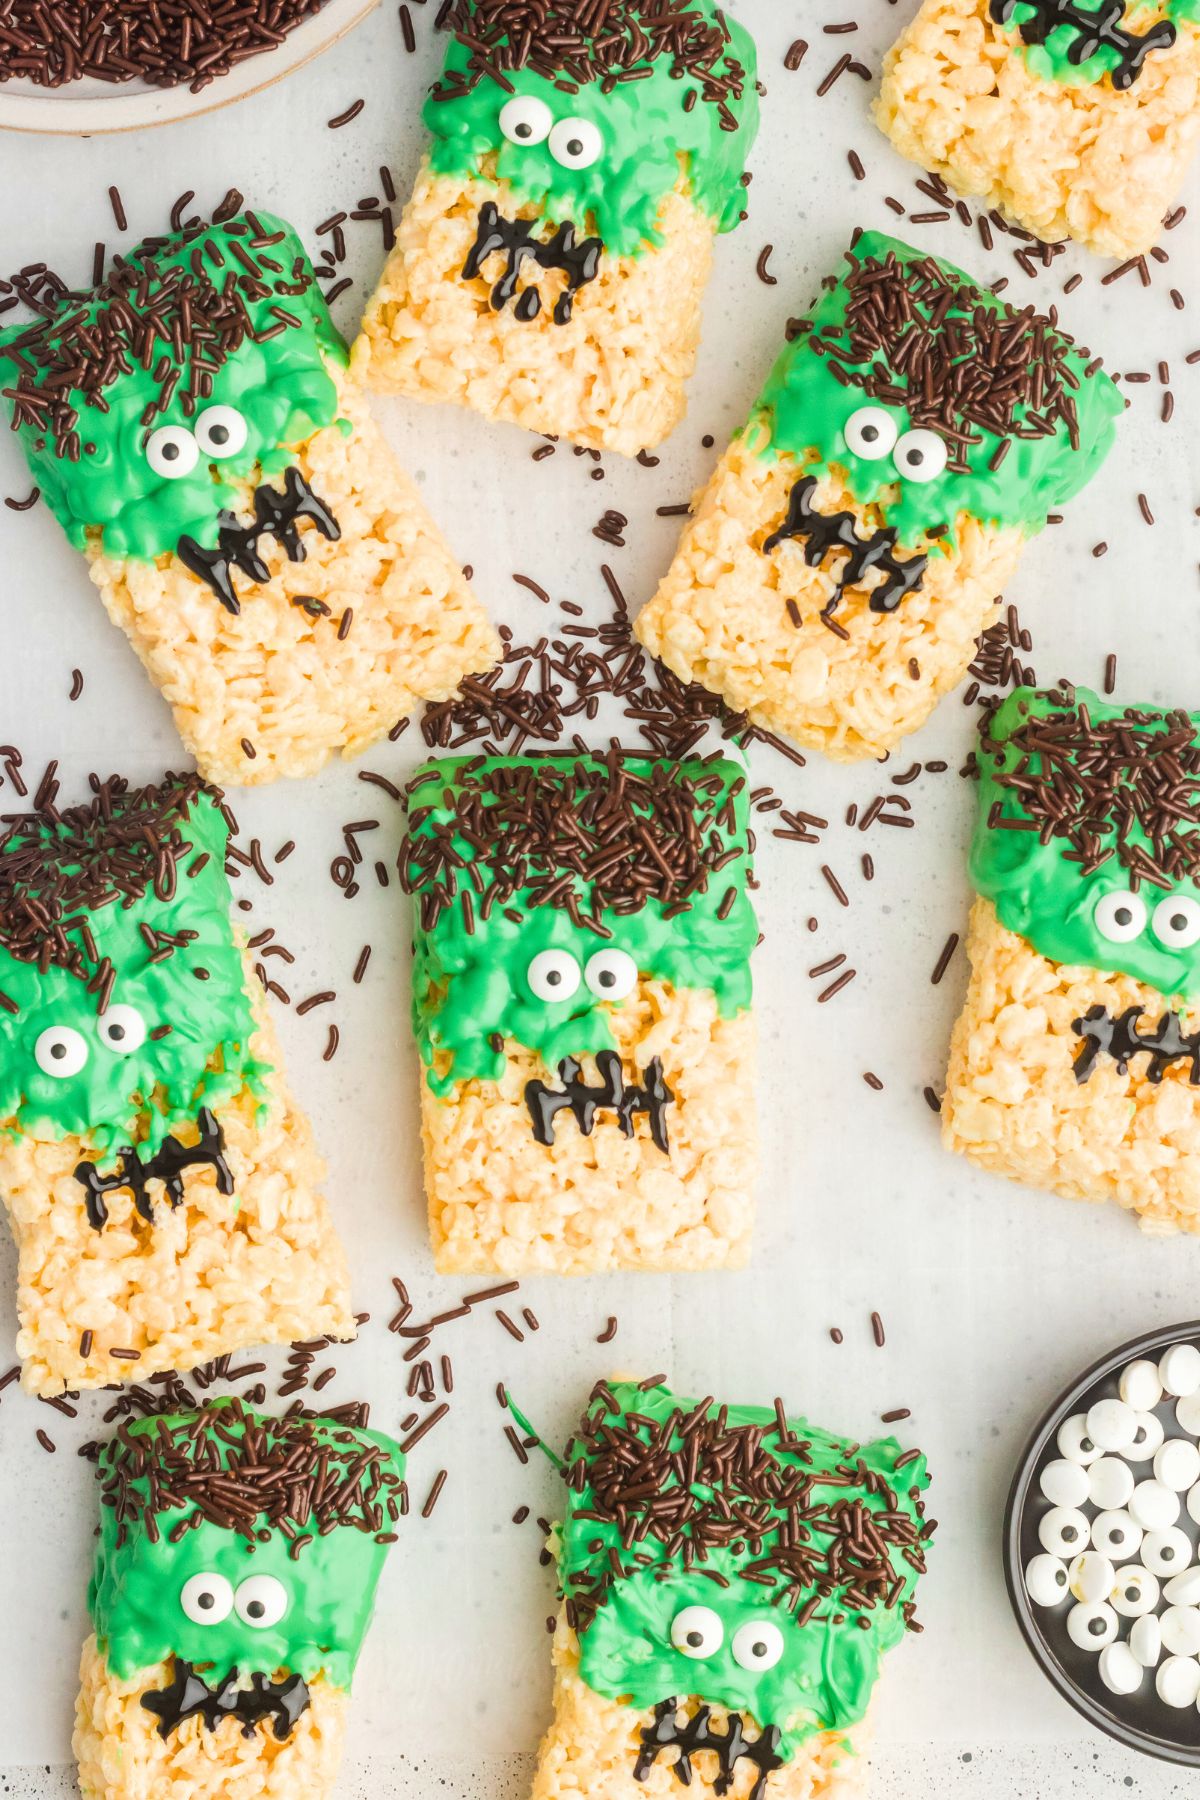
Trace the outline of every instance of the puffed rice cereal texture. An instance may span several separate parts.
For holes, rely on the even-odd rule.
[[[662,442],[681,420],[700,337],[701,301],[712,263],[715,223],[691,203],[684,180],[665,198],[657,222],[663,241],[627,258],[603,255],[599,275],[576,294],[571,321],[558,326],[552,315],[567,278],[559,271],[539,271],[542,305],[537,319],[523,323],[510,305],[497,312],[490,299],[504,262],[492,258],[474,280],[463,277],[483,203],[493,200],[507,217],[538,217],[537,209],[518,203],[508,183],[435,175],[425,159],[353,352],[352,370],[372,390],[468,406],[486,416],[592,448],[633,456]]]
[[[883,755],[924,723],[941,697],[961,680],[1025,542],[1019,528],[995,528],[960,514],[956,546],[945,555],[931,553],[921,587],[891,612],[871,612],[870,593],[885,577],[873,570],[860,586],[846,589],[831,616],[837,631],[821,618],[834,596],[844,557],[836,552],[819,568],[808,567],[800,542],[786,539],[766,556],[762,546],[785,520],[791,488],[818,454],[763,453],[766,425],[760,417],[735,438],[697,499],[669,572],[634,624],[637,638],[686,682],[698,682],[758,724],[842,762]],[[855,502],[836,469],[820,474],[814,502],[822,512],[851,511],[864,535],[881,525],[880,509]]]
[[[49,1139],[0,1132],[0,1187],[18,1251],[18,1351],[24,1388],[42,1397],[119,1382],[141,1382],[164,1370],[185,1371],[216,1356],[254,1346],[329,1336],[349,1340],[355,1333],[346,1261],[320,1189],[325,1173],[308,1121],[289,1094],[280,1050],[257,979],[247,961],[246,986],[256,1010],[252,1057],[272,1066],[263,1101],[247,1088],[215,1110],[236,1188],[232,1197],[219,1194],[213,1169],[198,1164],[183,1175],[183,1199],[176,1208],[153,1186],[154,1224],[139,1218],[128,1189],[107,1194],[108,1222],[98,1232],[87,1222],[84,1189],[73,1175],[78,1162],[95,1155],[84,1137]],[[194,1143],[198,1132],[193,1126],[177,1135]],[[136,1358],[114,1357],[114,1350],[136,1350]]]
[[[464,675],[489,669],[498,656],[498,641],[451,551],[372,418],[360,387],[343,371],[330,367],[339,387],[339,416],[352,424],[347,435],[336,422],[314,434],[298,451],[298,468],[338,521],[341,538],[327,541],[310,522],[299,526],[305,560],[293,562],[273,536],[262,537],[257,546],[271,573],[261,585],[234,573],[242,609],[234,616],[174,553],[148,561],[106,556],[96,538],[88,548],[89,569],[111,619],[126,633],[146,670],[173,710],[180,736],[207,780],[244,786],[316,773],[335,751],[356,756],[424,702],[448,698]],[[328,611],[316,614],[300,601],[319,602]]]
[[[223,1720],[212,1732],[196,1717],[161,1737],[156,1716],[141,1705],[142,1696],[170,1685],[174,1672],[169,1660],[122,1682],[112,1675],[93,1635],[83,1645],[73,1741],[82,1800],[330,1800],[342,1751],[348,1695],[319,1676],[309,1683],[310,1703],[284,1742],[280,1742],[268,1724],[260,1724],[248,1739],[236,1719]]]
[[[578,1640],[560,1615],[554,1641],[554,1719],[541,1744],[531,1800],[675,1800],[682,1789],[671,1750],[661,1754],[641,1782],[633,1777],[643,1730],[652,1725],[654,1714],[597,1695],[580,1677]],[[800,1745],[790,1760],[769,1776],[765,1793],[777,1800],[859,1800],[865,1790],[864,1732],[861,1726],[850,1732],[821,1732]],[[701,1797],[713,1794],[720,1771],[715,1752],[700,1751],[694,1757],[694,1776],[686,1791]],[[759,1772],[753,1763],[741,1759],[726,1793],[734,1800],[748,1800]],[[716,1730],[725,1730],[728,1713],[714,1706],[712,1716]],[[700,1702],[685,1698],[680,1704],[693,1712]]]
[[[431,1237],[439,1273],[577,1274],[623,1269],[682,1271],[742,1267],[749,1256],[758,1154],[752,1013],[721,1019],[713,993],[645,981],[612,1017],[627,1082],[636,1082],[657,1055],[675,1100],[667,1110],[669,1156],[654,1145],[645,1115],[634,1118],[635,1137],[624,1137],[612,1111],[598,1113],[592,1134],[585,1138],[568,1110],[558,1113],[551,1147],[536,1142],[524,1096],[527,1082],[540,1079],[556,1089],[558,1080],[536,1054],[509,1040],[505,1072],[500,1082],[464,1081],[440,1099],[421,1077],[422,1121]],[[597,1082],[594,1058],[580,1058],[585,1080]]]
[[[1175,1004],[1130,975],[1056,963],[1040,955],[1025,939],[1002,926],[991,902],[978,898],[972,912],[968,947],[972,972],[965,1004],[954,1030],[941,1117],[944,1143],[982,1168],[1076,1200],[1112,1201],[1136,1214],[1147,1233],[1200,1232],[1200,1089],[1192,1085],[1187,1061],[1170,1064],[1157,1085],[1147,1080],[1148,1057],[1135,1057],[1124,1074],[1113,1059],[1100,1055],[1085,1083],[1077,1083],[1072,1067],[1083,1043],[1071,1024],[1099,1005],[1118,1015],[1132,1005],[1144,1006],[1146,1030]],[[1185,1018],[1185,1031],[1198,1021]]]
[[[1181,19],[1174,46],[1148,54],[1136,82],[1121,92],[1107,78],[1087,85],[1046,80],[1031,72],[1013,33],[992,21],[987,0],[925,0],[913,21],[885,57],[881,88],[874,107],[875,120],[901,153],[963,194],[998,210],[1046,242],[1072,238],[1103,255],[1124,258],[1146,253],[1157,240],[1163,218],[1180,188],[1200,130],[1200,25]],[[1143,6],[1141,30],[1155,14]]]

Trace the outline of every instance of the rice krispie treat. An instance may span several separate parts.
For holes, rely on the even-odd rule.
[[[926,1459],[889,1438],[859,1445],[775,1410],[680,1399],[657,1381],[600,1383],[562,1462],[569,1497],[558,1543],[563,1602],[554,1639],[555,1716],[541,1747],[532,1799],[672,1800],[682,1785],[740,1800],[850,1800],[863,1792],[864,1720],[882,1658],[915,1624],[914,1593],[933,1526],[923,1523]]]
[[[218,796],[192,776],[168,776],[158,785],[136,789],[115,778],[95,785],[90,803],[59,809],[52,793],[35,812],[12,819],[0,846],[0,1186],[18,1251],[18,1349],[26,1388],[43,1396],[147,1377],[255,1344],[355,1335],[345,1260],[319,1190],[324,1173],[307,1120],[292,1101],[259,983],[230,923],[231,894],[224,868],[229,827]]]
[[[424,700],[447,698],[463,675],[492,665],[498,643],[453,557],[370,416],[299,239],[290,227],[268,214],[234,213],[232,195],[213,220],[140,245],[89,293],[64,295],[48,317],[0,335],[0,383],[40,493],[87,562],[110,617],[120,625],[173,711],[182,739],[208,779],[249,784],[315,772],[335,750],[360,752]]]
[[[757,1157],[750,953],[759,935],[751,902],[747,780],[742,766],[719,755],[670,763],[613,751],[607,754],[439,759],[419,770],[408,791],[409,830],[399,857],[404,884],[415,897],[413,1011],[422,1064],[421,1102],[430,1229],[439,1271],[576,1274],[623,1268],[678,1270],[740,1266],[749,1254]]]
[[[293,1412],[282,1420],[256,1415],[235,1399],[124,1423],[99,1457],[100,1530],[88,1601],[93,1630],[83,1649],[74,1741],[82,1800],[327,1800],[334,1790],[351,1682],[373,1612],[376,1589],[401,1510],[404,1458],[390,1438],[365,1428],[366,1407],[315,1415]]]
[[[1106,256],[1130,257],[1149,251],[1183,180],[1200,128],[1200,25],[1194,0],[927,0],[886,57],[874,118],[902,154],[945,179],[957,191],[999,209],[1042,240],[1075,239]]]
[[[700,334],[700,310],[717,232],[732,230],[743,215],[746,163],[759,126],[755,47],[749,35],[715,0],[605,0],[518,0],[498,8],[488,0],[452,0],[445,22],[450,37],[443,74],[434,84],[422,115],[433,138],[355,348],[354,371],[373,388],[434,401],[452,401],[528,429],[631,455],[660,443],[681,419]]]
[[[698,497],[671,569],[634,625],[638,638],[684,680],[699,682],[760,724],[843,761],[883,755],[924,722],[941,696],[959,682],[1027,539],[1089,480],[1109,451],[1123,401],[1109,378],[1049,318],[1009,307],[956,268],[880,233],[858,235],[841,278],[830,278],[807,316],[798,320],[749,418]]]
[[[1114,1201],[1138,1214],[1144,1230],[1200,1232],[1200,1016],[1193,1010],[1200,982],[1200,715],[1104,703],[1086,689],[1016,690],[983,729],[979,754],[981,807],[969,865],[977,893],[969,944],[972,973],[965,1006],[954,1030],[942,1117],[944,1142],[985,1169],[1080,1200]]]

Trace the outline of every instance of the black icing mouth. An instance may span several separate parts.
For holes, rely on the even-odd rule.
[[[716,1753],[720,1770],[713,1784],[713,1792],[720,1797],[730,1791],[739,1761],[750,1761],[759,1772],[747,1800],[760,1800],[770,1774],[784,1765],[784,1759],[779,1753],[780,1727],[766,1726],[756,1739],[747,1738],[743,1716],[735,1712],[729,1713],[724,1733],[713,1728],[710,1707],[702,1704],[692,1716],[679,1723],[679,1701],[671,1698],[656,1705],[653,1724],[643,1728],[639,1739],[641,1744],[633,1772],[635,1781],[644,1781],[662,1752],[674,1747],[679,1752],[672,1766],[680,1785],[690,1786],[693,1776],[692,1756],[704,1750]]]
[[[1168,49],[1176,43],[1177,31],[1173,21],[1160,18],[1141,35],[1122,28],[1126,0],[1104,0],[1092,11],[1071,0],[1026,0],[1033,8],[1033,16],[1016,26],[1025,45],[1043,45],[1058,27],[1072,27],[1078,34],[1067,52],[1067,61],[1076,67],[1105,47],[1115,50],[1119,60],[1110,77],[1114,88],[1126,91],[1142,73],[1146,56],[1151,51]],[[989,13],[993,22],[1010,28],[1019,0],[990,0]]]
[[[762,551],[767,556],[786,539],[800,541],[807,566],[818,568],[827,556],[842,549],[850,552],[839,574],[835,594],[822,610],[822,616],[831,616],[848,588],[858,584],[869,571],[883,569],[886,579],[869,594],[869,610],[878,613],[894,612],[906,596],[920,590],[929,557],[923,553],[903,560],[896,557],[897,534],[893,527],[880,527],[867,537],[860,536],[855,516],[847,510],[826,515],[817,510],[812,499],[818,484],[813,475],[799,477],[790,492],[787,516],[782,526],[766,540]]]
[[[491,291],[490,304],[497,313],[516,297],[515,316],[523,322],[531,322],[542,312],[542,298],[536,286],[526,286],[517,294],[523,265],[529,260],[542,269],[563,271],[568,283],[554,305],[553,323],[566,326],[572,316],[576,293],[597,278],[604,246],[598,236],[578,240],[572,222],[561,223],[546,242],[536,242],[532,236],[542,220],[508,220],[490,200],[480,208],[476,238],[461,274],[469,281],[481,275],[484,263],[494,254],[505,255],[505,270]]]
[[[555,1140],[555,1121],[559,1112],[571,1111],[582,1135],[591,1136],[600,1110],[614,1110],[622,1134],[629,1139],[635,1135],[635,1116],[644,1113],[649,1117],[652,1141],[662,1153],[670,1153],[666,1113],[675,1096],[666,1084],[660,1058],[654,1057],[642,1075],[642,1085],[627,1085],[618,1053],[602,1050],[595,1058],[601,1084],[590,1087],[581,1077],[580,1061],[570,1057],[560,1062],[557,1073],[562,1089],[554,1091],[539,1079],[526,1084],[525,1095],[536,1141],[549,1147]]]
[[[281,490],[262,483],[254,492],[254,520],[241,525],[234,514],[222,510],[218,517],[219,531],[217,544],[212,550],[202,547],[187,533],[179,539],[175,551],[185,566],[209,586],[226,611],[237,616],[242,607],[232,580],[235,568],[257,583],[268,581],[271,571],[257,550],[260,538],[273,535],[293,563],[306,561],[306,549],[298,531],[299,523],[307,518],[327,541],[339,541],[342,531],[330,508],[313,491],[298,467],[290,466]]]
[[[154,1220],[149,1190],[150,1181],[159,1181],[172,1208],[179,1206],[183,1198],[183,1172],[190,1167],[207,1166],[215,1170],[218,1192],[228,1197],[234,1193],[234,1178],[224,1155],[225,1142],[222,1128],[209,1108],[203,1108],[197,1116],[199,1142],[186,1147],[175,1138],[167,1138],[155,1155],[143,1160],[132,1146],[121,1151],[116,1170],[101,1176],[94,1161],[81,1161],[74,1170],[74,1178],[85,1188],[88,1224],[100,1232],[109,1219],[105,1196],[122,1188],[131,1191],[137,1214],[150,1225]]]
[[[1145,1008],[1136,1005],[1115,1016],[1099,1004],[1081,1018],[1072,1021],[1072,1030],[1084,1041],[1073,1065],[1076,1081],[1081,1085],[1088,1080],[1101,1056],[1108,1056],[1115,1062],[1120,1073],[1125,1074],[1133,1057],[1144,1053],[1151,1059],[1145,1073],[1151,1084],[1160,1084],[1168,1068],[1177,1061],[1191,1062],[1190,1085],[1200,1085],[1200,1030],[1185,1035],[1178,1012],[1164,1013],[1151,1031],[1143,1034],[1136,1029],[1137,1021],[1144,1016]]]
[[[211,1732],[225,1719],[234,1718],[241,1723],[243,1737],[251,1738],[262,1721],[272,1719],[274,1737],[283,1743],[312,1702],[306,1682],[299,1675],[290,1675],[276,1683],[260,1672],[252,1675],[249,1686],[240,1686],[236,1668],[216,1687],[211,1686],[186,1659],[174,1658],[174,1677],[169,1687],[143,1694],[140,1705],[159,1718],[158,1732],[165,1740],[173,1730],[197,1716]]]

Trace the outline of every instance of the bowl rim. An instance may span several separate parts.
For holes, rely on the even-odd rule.
[[[1039,1668],[1059,1694],[1089,1723],[1128,1748],[1177,1765],[1200,1769],[1200,1740],[1193,1746],[1174,1743],[1120,1720],[1078,1686],[1053,1655],[1039,1627],[1025,1585],[1020,1542],[1021,1526],[1035,1471],[1053,1427],[1075,1410],[1075,1404],[1096,1382],[1127,1361],[1156,1350],[1159,1354],[1176,1341],[1200,1341],[1200,1319],[1141,1333],[1095,1360],[1086,1370],[1066,1386],[1040,1416],[1019,1457],[1010,1486],[1004,1514],[1002,1548],[1005,1583],[1018,1627]]]

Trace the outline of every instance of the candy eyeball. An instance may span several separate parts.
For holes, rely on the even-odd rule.
[[[1165,1433],[1162,1423],[1153,1412],[1138,1412],[1137,1425],[1133,1442],[1122,1451],[1122,1458],[1129,1463],[1142,1463],[1150,1461],[1164,1441]]]
[[[223,1575],[213,1572],[205,1572],[191,1576],[180,1592],[180,1606],[186,1617],[194,1623],[214,1626],[226,1619],[234,1606],[234,1592],[231,1584]]]
[[[1144,1670],[1130,1650],[1127,1644],[1115,1642],[1106,1647],[1101,1653],[1098,1666],[1099,1675],[1106,1688],[1115,1695],[1128,1696],[1136,1692],[1144,1677]]]
[[[1108,1597],[1109,1602],[1121,1616],[1133,1619],[1139,1619],[1156,1611],[1160,1595],[1160,1585],[1157,1577],[1140,1564],[1133,1564],[1117,1570],[1113,1586]]]
[[[549,137],[554,126],[554,116],[549,106],[541,99],[533,95],[515,96],[506,102],[499,114],[499,127],[504,137],[509,141],[524,147],[540,144]]]
[[[1119,1397],[1138,1412],[1150,1412],[1162,1398],[1162,1386],[1156,1364],[1146,1359],[1139,1359],[1130,1363],[1121,1374],[1119,1381]]]
[[[1186,896],[1165,897],[1155,908],[1152,920],[1154,935],[1164,948],[1176,950],[1191,948],[1200,940],[1200,903]]]
[[[289,1600],[287,1589],[275,1576],[260,1574],[245,1579],[239,1584],[233,1597],[233,1603],[239,1618],[251,1628],[262,1630],[268,1629],[278,1623],[287,1611]]]
[[[724,1627],[720,1616],[711,1608],[701,1605],[692,1605],[682,1609],[672,1620],[670,1634],[672,1646],[683,1655],[699,1660],[710,1658],[720,1650],[724,1639]]]
[[[843,428],[844,439],[849,450],[862,459],[868,461],[881,460],[891,452],[897,442],[898,426],[894,415],[885,408],[877,405],[869,405],[857,409],[847,420]]]
[[[1080,1604],[1073,1607],[1067,1616],[1067,1631],[1073,1643],[1082,1650],[1097,1653],[1114,1641],[1118,1631],[1118,1622],[1116,1614],[1108,1604],[1102,1602],[1097,1604]]]
[[[626,999],[633,991],[637,984],[639,972],[637,963],[631,955],[621,949],[609,948],[597,952],[590,957],[585,967],[584,978],[588,989],[600,999],[619,1001]]]
[[[1100,1512],[1091,1523],[1091,1541],[1095,1549],[1119,1562],[1137,1554],[1143,1539],[1143,1529],[1127,1511],[1114,1509]]]
[[[201,451],[208,457],[214,460],[235,456],[245,448],[248,436],[247,422],[241,413],[229,405],[215,404],[201,412],[195,423],[194,434]]]
[[[1166,1584],[1164,1590],[1165,1597],[1170,1605],[1191,1608],[1200,1607],[1200,1566],[1193,1565],[1182,1573],[1171,1578]]]
[[[592,121],[578,117],[568,117],[555,125],[549,136],[549,150],[554,161],[564,168],[574,171],[581,171],[594,165],[603,154],[604,142],[600,130]]]
[[[1137,1618],[1130,1631],[1129,1644],[1131,1652],[1143,1668],[1152,1668],[1157,1664],[1162,1652],[1161,1630],[1158,1619],[1152,1612]]]
[[[945,440],[936,433],[925,429],[912,429],[902,434],[895,446],[893,462],[898,473],[906,480],[922,484],[935,480],[945,469],[949,457]]]
[[[1162,1613],[1160,1620],[1163,1646],[1169,1655],[1193,1657],[1200,1653],[1200,1610],[1193,1606],[1171,1605]]]
[[[145,445],[145,459],[154,473],[165,479],[171,480],[183,478],[195,469],[199,460],[199,447],[191,431],[181,426],[162,426],[151,433]]]
[[[1173,1438],[1163,1444],[1154,1457],[1153,1466],[1155,1478],[1164,1486],[1176,1492],[1189,1491],[1200,1478],[1200,1450],[1190,1441],[1180,1438]]]
[[[1118,943],[1130,942],[1140,936],[1145,928],[1148,916],[1145,904],[1139,895],[1116,889],[1101,897],[1094,908],[1093,921],[1100,935],[1108,941]]]
[[[1181,1709],[1194,1705],[1200,1692],[1200,1663],[1193,1657],[1170,1655],[1157,1667],[1155,1682],[1156,1691],[1161,1701],[1168,1706]]]
[[[1060,1558],[1044,1553],[1032,1558],[1025,1570],[1025,1583],[1028,1594],[1036,1605],[1046,1607],[1058,1605],[1069,1596],[1069,1580],[1067,1570]]]
[[[1177,1398],[1189,1396],[1200,1390],[1200,1349],[1191,1343],[1175,1344],[1165,1352],[1158,1365],[1159,1375],[1166,1393]]]
[[[1200,1437],[1200,1393],[1194,1393],[1178,1399],[1175,1406],[1175,1419],[1181,1430],[1192,1437]]]
[[[1081,1507],[1089,1496],[1089,1472],[1080,1464],[1064,1459],[1055,1459],[1043,1468],[1039,1477],[1039,1487],[1044,1497],[1056,1506]]]
[[[1129,1511],[1136,1522],[1146,1530],[1152,1532],[1160,1531],[1173,1526],[1179,1515],[1181,1504],[1177,1493],[1157,1480],[1147,1479],[1136,1484],[1129,1503]]]
[[[1085,1604],[1094,1605],[1107,1600],[1115,1581],[1115,1570],[1109,1558],[1096,1551],[1086,1551],[1073,1559],[1068,1568],[1068,1577],[1070,1590],[1075,1599]]]
[[[731,1641],[731,1654],[739,1667],[751,1671],[771,1669],[780,1661],[785,1647],[783,1633],[773,1621],[753,1621],[739,1627]]]
[[[122,1056],[132,1054],[145,1042],[147,1033],[145,1020],[136,1008],[125,1004],[115,1004],[108,1007],[98,1020],[98,1034],[105,1047],[114,1053]]]
[[[581,971],[577,960],[566,950],[548,949],[537,954],[529,964],[526,977],[530,991],[536,999],[546,1002],[565,1002],[573,997],[580,985]]]
[[[1100,1400],[1089,1408],[1086,1417],[1087,1432],[1092,1441],[1104,1451],[1120,1452],[1133,1442],[1137,1427],[1137,1416],[1133,1409],[1118,1398]]]
[[[1197,1483],[1188,1493],[1186,1504],[1188,1513],[1194,1523],[1200,1524],[1200,1483]]]
[[[1057,1445],[1063,1457],[1086,1466],[1098,1459],[1102,1453],[1100,1447],[1094,1443],[1087,1432],[1085,1415],[1081,1413],[1072,1416],[1065,1420],[1057,1435]]]
[[[1105,1511],[1120,1509],[1126,1506],[1133,1492],[1135,1479],[1129,1464],[1121,1458],[1106,1455],[1083,1471],[1087,1485],[1087,1496],[1093,1504]]]
[[[1043,1549],[1052,1555],[1064,1558],[1073,1558],[1088,1547],[1090,1528],[1086,1516],[1076,1508],[1052,1507],[1039,1522],[1038,1536]]]
[[[1150,1532],[1144,1539],[1141,1548],[1142,1561],[1151,1572],[1161,1577],[1169,1577],[1182,1572],[1188,1567],[1191,1556],[1191,1549],[1187,1535],[1177,1527],[1173,1526]]]
[[[41,1031],[34,1045],[34,1059],[39,1069],[45,1074],[58,1079],[67,1079],[81,1072],[88,1059],[88,1045],[81,1033],[70,1026],[53,1026]]]

